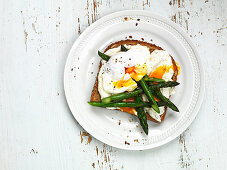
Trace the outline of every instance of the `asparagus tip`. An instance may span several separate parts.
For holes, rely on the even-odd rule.
[[[160,113],[160,111],[159,107],[154,104],[153,103],[152,108],[158,113]]]
[[[148,128],[147,128],[145,129],[144,130],[145,134],[148,135]]]
[[[179,110],[176,106],[176,110],[174,111],[179,112]]]

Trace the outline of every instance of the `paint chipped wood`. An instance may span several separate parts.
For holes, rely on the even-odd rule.
[[[204,0],[205,1],[181,0],[160,1],[152,0],[133,1],[113,0],[57,1],[50,2],[34,1],[15,1],[9,0],[2,4],[1,16],[0,41],[1,60],[0,75],[0,143],[0,169],[22,169],[26,170],[35,169],[113,169],[150,169],[151,164],[153,169],[167,169],[171,170],[182,169],[226,169],[225,153],[227,140],[226,135],[226,103],[224,99],[227,94],[226,86],[227,82],[226,74],[227,61],[225,55],[227,48],[226,44],[227,32],[227,20],[226,1]],[[62,75],[66,57],[74,41],[91,23],[110,13],[126,9],[144,9],[161,15],[168,18],[182,27],[187,33],[198,49],[205,67],[206,75],[206,93],[203,105],[198,116],[188,130],[175,140],[166,145],[152,150],[142,151],[124,151],[104,144],[92,137],[82,129],[72,116],[65,101],[64,90],[62,84]],[[125,22],[130,21],[130,17],[126,17]],[[131,117],[128,122],[134,121]],[[73,72],[78,69],[73,67]]]
[[[80,130],[81,143],[83,143],[84,139],[84,137],[88,137],[87,142],[86,144],[90,144],[92,140],[92,138],[90,134],[86,132],[81,132]]]

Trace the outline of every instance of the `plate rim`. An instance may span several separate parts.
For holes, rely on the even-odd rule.
[[[138,10],[122,10],[124,11],[120,11],[109,14],[101,18],[86,28],[80,36],[76,39],[71,48],[67,56],[67,57],[64,70],[64,87],[65,95],[68,106],[70,109],[71,113],[76,120],[80,125],[83,128],[91,135],[100,141],[114,147],[127,150],[145,150],[155,148],[159,146],[161,146],[175,139],[176,138],[186,130],[191,124],[197,115],[202,104],[204,96],[205,90],[205,74],[201,58],[194,44],[185,31],[178,25],[169,19],[167,18],[148,11]],[[159,142],[146,145],[136,146],[127,146],[127,147],[123,145],[115,145],[112,141],[112,143],[107,140],[96,133],[94,130],[84,127],[85,125],[79,117],[75,114],[73,112],[69,95],[69,90],[67,86],[68,82],[67,79],[68,71],[70,67],[70,57],[73,51],[77,44],[81,43],[80,42],[86,34],[96,26],[105,21],[109,18],[120,16],[124,16],[125,15],[138,15],[151,16],[171,26],[179,32],[186,40],[190,46],[193,51],[198,62],[198,64],[200,72],[200,89],[197,102],[193,111],[194,112],[196,112],[190,117],[191,119],[184,124],[179,130],[175,131],[172,135],[168,137],[164,140]]]

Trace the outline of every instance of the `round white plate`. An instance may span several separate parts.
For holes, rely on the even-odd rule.
[[[204,89],[204,73],[202,67],[201,61],[195,48],[185,32],[183,32],[181,28],[171,21],[158,15],[143,11],[121,11],[106,16],[97,21],[86,29],[75,42],[70,52],[66,63],[64,75],[64,85],[67,101],[73,115],[83,128],[94,137],[99,140],[114,147],[131,150],[141,150],[153,148],[164,144],[172,140],[178,136],[188,127],[195,117],[198,112],[203,99]],[[142,40],[156,44],[169,52],[181,67],[181,72],[178,80],[181,84],[176,89],[176,93],[170,98],[178,107],[181,112],[178,113],[168,109],[167,114],[164,121],[160,124],[149,121],[149,136],[145,135],[138,122],[137,117],[126,113],[101,108],[93,107],[88,104],[98,71],[98,67],[100,59],[97,53],[98,50],[102,51],[110,44],[119,40],[130,39],[131,36],[133,39]]]

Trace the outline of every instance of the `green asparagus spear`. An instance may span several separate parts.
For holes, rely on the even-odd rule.
[[[158,107],[166,106],[167,104],[167,103],[162,101],[158,101],[157,103]],[[146,102],[144,107],[146,107],[147,103],[146,105]]]
[[[150,103],[148,102],[122,102],[110,103],[94,102],[89,102],[87,103],[93,106],[100,107],[150,107]],[[163,102],[157,102],[157,103],[159,107],[167,105],[167,103]]]
[[[103,60],[108,61],[110,58],[111,57],[107,55],[99,51],[98,50],[98,54]]]
[[[152,92],[149,88],[144,79],[144,76],[139,82],[142,87],[142,88],[148,99],[151,104],[152,108],[158,113],[160,113],[159,107],[158,106],[152,94]],[[152,88],[151,86],[150,88]]]
[[[161,88],[172,87],[179,85],[180,83],[173,81],[167,81],[169,82],[164,82],[156,84],[151,83],[152,88],[155,89]]]
[[[179,112],[178,108],[167,98],[164,96],[162,94],[159,90],[155,91],[154,90],[154,95],[159,99],[162,101],[164,101],[167,105],[168,107],[177,112]]]
[[[148,134],[148,130],[147,117],[143,107],[138,107],[136,108],[137,114],[137,115],[140,121],[140,125],[141,125],[143,129],[147,136]],[[136,102],[140,102],[142,101],[139,95],[138,94],[135,98]]]
[[[133,97],[143,92],[143,90],[142,89],[139,89],[135,90],[131,92],[127,92],[114,95],[104,98],[102,100],[103,103],[110,103],[112,101],[121,101],[125,99]],[[153,90],[160,88],[171,87],[175,86],[179,84],[178,82],[170,81],[168,82],[167,82],[156,84],[152,84],[149,88],[150,90],[155,89]]]
[[[89,102],[87,103],[93,106],[102,107],[138,107],[147,106],[147,104],[143,102],[126,102],[110,103],[94,102]]]
[[[125,52],[129,50],[130,49],[128,49],[123,45],[121,45],[121,51],[124,51]]]
[[[105,103],[110,103],[112,101],[119,101],[129,98],[133,97],[143,92],[143,91],[142,89],[139,89],[135,90],[131,92],[122,93],[110,96],[102,99],[102,102]]]
[[[166,80],[157,78],[147,76],[146,74],[144,77],[145,82],[146,81],[151,82],[160,82],[158,83],[162,82],[166,82],[164,81]]]

